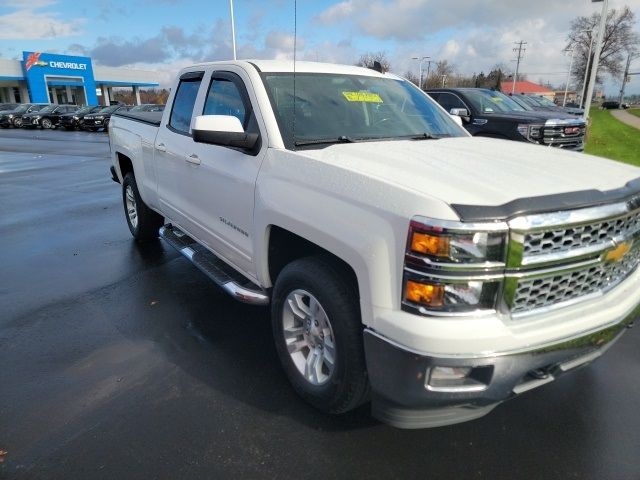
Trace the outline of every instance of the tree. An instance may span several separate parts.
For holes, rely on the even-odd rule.
[[[601,82],[604,73],[616,77],[622,73],[623,67],[623,62],[626,58],[625,52],[634,52],[638,47],[640,40],[638,34],[634,32],[635,16],[627,5],[620,10],[612,9],[608,11],[599,63],[597,82]],[[585,75],[585,70],[590,75],[590,68],[595,52],[589,57],[590,44],[595,43],[600,21],[600,14],[595,13],[589,17],[584,16],[578,17],[572,21],[570,32],[568,36],[566,49],[575,49],[574,64],[572,72],[577,84],[581,85]]]
[[[455,71],[455,65],[451,64],[448,60],[443,60],[435,62],[435,68],[432,68],[430,72],[429,77],[424,80],[426,88],[437,88],[443,86],[443,77],[446,80],[454,75]]]
[[[418,76],[413,72],[411,71],[407,71],[404,75],[405,78],[417,86],[418,86],[419,80]]]
[[[386,52],[381,51],[377,52],[366,52],[360,55],[360,57],[356,64],[358,66],[369,68],[371,68],[374,66],[374,62],[378,61],[381,65],[384,72],[388,72],[391,67],[390,63],[386,55]]]

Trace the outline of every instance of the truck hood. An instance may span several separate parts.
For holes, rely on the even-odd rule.
[[[519,142],[486,138],[462,137],[436,140],[367,142],[335,145],[315,150],[301,150],[297,153],[337,167],[349,170],[439,199],[449,204],[459,204],[493,206],[501,205],[516,199],[595,189],[605,191],[623,187],[627,182],[640,177],[640,168],[584,154]]]
[[[516,111],[505,113],[495,113],[478,115],[478,117],[485,118],[489,120],[494,119],[503,119],[513,121],[518,121],[524,123],[544,122],[547,120],[555,119],[566,120],[576,120],[576,116],[565,112],[546,110],[534,110],[532,111]],[[584,123],[584,122],[580,117],[578,120]]]

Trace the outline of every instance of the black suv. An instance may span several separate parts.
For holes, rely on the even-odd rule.
[[[13,110],[16,108],[21,104],[17,103],[0,103],[0,114],[1,114],[7,111]]]
[[[22,118],[22,128],[39,127],[46,129],[51,129],[57,127],[59,124],[61,115],[75,112],[79,108],[75,105],[49,105],[35,112],[24,114]]]
[[[19,128],[22,126],[22,118],[24,114],[35,112],[49,105],[47,104],[25,103],[26,104],[21,104],[16,108],[12,110],[3,112],[0,113],[0,127],[5,128],[12,126]]]
[[[82,128],[91,131],[96,131],[102,128],[106,131],[108,130],[108,125],[112,114],[117,111],[127,111],[132,107],[124,105],[114,105],[112,106],[104,107],[100,110],[94,113],[85,115]]]
[[[84,122],[84,117],[88,114],[95,113],[99,111],[105,107],[99,106],[86,106],[80,108],[74,112],[60,115],[60,119],[59,126],[64,129],[71,130],[82,127]]]
[[[530,142],[538,144],[580,151],[584,150],[584,138],[586,127],[584,120],[565,113],[546,111],[527,111],[507,96],[497,91],[478,88],[459,88],[455,89],[433,89],[426,92],[447,111],[462,118],[464,127],[474,136],[480,136]]]

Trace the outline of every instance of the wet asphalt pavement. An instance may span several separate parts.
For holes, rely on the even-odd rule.
[[[383,426],[369,416],[368,406],[341,417],[323,416],[297,398],[281,372],[272,342],[267,310],[235,303],[183,258],[162,242],[141,247],[132,241],[123,216],[119,186],[110,180],[107,135],[80,132],[0,130],[0,449],[7,452],[0,469],[1,479],[347,478],[452,479],[640,479],[640,328],[632,329],[604,358],[587,368],[502,405],[485,418],[465,424],[431,430],[405,431]]]

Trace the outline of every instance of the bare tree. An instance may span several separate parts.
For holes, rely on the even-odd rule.
[[[390,62],[387,57],[386,52],[381,51],[377,52],[366,52],[360,55],[360,57],[356,64],[358,66],[369,68],[373,67],[376,61],[380,63],[384,72],[388,72],[391,67]]]
[[[616,78],[622,73],[623,63],[626,58],[625,53],[637,50],[640,43],[639,35],[634,32],[635,16],[630,7],[626,6],[618,10],[612,8],[608,13],[599,62],[599,73],[597,81],[602,82],[602,74],[608,74]],[[567,49],[575,48],[573,75],[579,83],[585,76],[585,72],[591,64],[595,54],[593,50],[589,58],[590,46],[595,39],[600,21],[600,14],[595,13],[589,17],[584,16],[578,17],[572,21],[570,32],[567,41]]]
[[[418,76],[413,72],[409,70],[404,74],[404,78],[405,78],[417,86],[418,86],[419,80]]]

